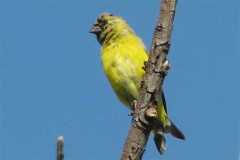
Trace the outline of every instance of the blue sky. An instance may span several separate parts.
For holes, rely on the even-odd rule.
[[[100,47],[94,35],[88,33],[93,23],[101,12],[113,13],[123,17],[143,40],[149,50],[158,14],[160,2],[153,0],[148,1],[138,0],[124,1],[102,0],[89,1],[79,0],[64,1],[37,0],[11,1],[1,0],[1,7],[1,133],[1,145],[0,160],[48,160],[55,159],[57,137],[63,135],[65,139],[65,160],[108,160],[119,159],[125,139],[129,129],[131,117],[127,116],[130,111],[119,102],[103,73],[100,58]],[[220,0],[199,0],[192,2],[188,0],[180,0],[178,3],[171,43],[172,43],[168,58],[171,64],[171,69],[163,84],[168,107],[169,116],[184,133],[187,140],[182,142],[170,136],[166,136],[168,146],[166,152],[163,156],[159,155],[154,145],[152,138],[150,138],[143,159],[188,160],[235,160],[239,158],[239,36],[239,2],[235,0],[226,1]]]

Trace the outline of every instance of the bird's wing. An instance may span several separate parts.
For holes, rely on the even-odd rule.
[[[163,103],[166,114],[167,114],[167,107],[165,98],[163,90],[161,95],[162,99],[162,103]]]

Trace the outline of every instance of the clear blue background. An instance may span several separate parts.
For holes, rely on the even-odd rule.
[[[100,47],[94,35],[88,33],[99,14],[103,12],[110,12],[124,17],[135,31],[143,40],[149,50],[160,6],[160,1],[127,0],[121,1],[105,0],[85,1],[81,0],[61,1],[39,0],[13,1],[1,0],[1,7],[1,154],[1,160],[50,160],[55,159],[57,137],[62,134],[65,139],[65,160],[110,160],[119,159],[125,139],[128,133],[131,117],[127,116],[130,111],[119,102],[102,71],[100,56]],[[160,160],[235,160],[239,158],[239,20],[239,2],[235,0],[199,0],[192,2],[188,0],[180,0],[177,9],[172,36],[172,44],[168,58],[172,67],[164,82],[164,86],[170,117],[185,134],[187,141],[181,141],[167,135],[168,146],[165,155],[160,156],[155,148],[152,138],[150,138],[143,159]]]

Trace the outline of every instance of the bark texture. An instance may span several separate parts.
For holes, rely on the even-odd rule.
[[[141,160],[144,153],[148,138],[153,127],[154,122],[156,118],[156,108],[160,94],[161,96],[162,89],[162,85],[165,77],[170,67],[169,63],[166,57],[169,51],[171,34],[173,26],[173,21],[174,19],[177,0],[162,0],[160,13],[155,29],[151,48],[149,57],[149,61],[145,63],[145,68],[146,73],[141,85],[140,94],[136,104],[134,112],[130,130],[123,149],[121,160]]]

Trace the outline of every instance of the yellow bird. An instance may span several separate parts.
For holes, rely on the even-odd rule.
[[[108,79],[113,89],[121,102],[125,105],[130,109],[132,109],[134,103],[137,99],[139,95],[140,85],[145,73],[142,67],[144,67],[144,62],[148,60],[148,54],[142,41],[134,32],[126,22],[120,17],[106,13],[101,14],[93,25],[93,27],[89,32],[97,35],[97,39],[102,46],[101,49],[101,56],[104,72]],[[163,135],[169,133],[175,137],[184,140],[185,138],[183,134],[174,124],[167,116],[166,103],[163,92],[160,100],[159,100],[157,112],[157,123],[153,131],[154,135],[154,139],[157,149],[162,155],[166,149],[166,141]]]

